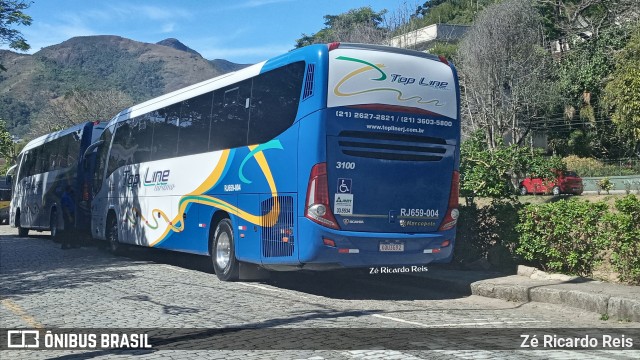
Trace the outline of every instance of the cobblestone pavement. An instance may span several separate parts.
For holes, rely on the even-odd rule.
[[[385,334],[380,329],[396,328],[431,329],[437,334],[438,329],[465,328],[512,328],[515,335],[527,328],[632,328],[634,324],[602,320],[595,314],[548,304],[506,302],[501,300],[456,294],[418,277],[382,275],[370,275],[364,272],[306,273],[277,273],[268,281],[226,283],[218,281],[211,271],[208,258],[146,249],[131,249],[127,256],[116,257],[92,244],[79,249],[63,250],[48,238],[47,233],[35,233],[27,238],[18,238],[16,229],[0,225],[0,328],[162,328],[208,329],[231,327],[284,328],[294,334],[308,334],[304,330],[320,328],[358,329],[371,334],[371,339]],[[608,358],[615,359],[640,358],[640,351],[616,350],[563,351],[495,350],[456,350],[447,346],[448,339],[430,336],[428,343],[415,338],[416,350],[394,350],[373,347],[368,350],[312,350],[146,350],[116,351],[110,350],[0,351],[1,359],[87,358],[188,359],[381,359],[485,359],[489,358],[556,359]]]

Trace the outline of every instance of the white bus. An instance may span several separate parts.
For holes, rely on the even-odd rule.
[[[93,173],[91,158],[83,163],[82,156],[89,145],[99,137],[107,124],[96,122],[86,122],[64,130],[41,136],[29,142],[19,154],[13,184],[13,191],[10,209],[10,225],[18,228],[19,236],[23,237],[28,235],[29,230],[51,231],[52,239],[58,237],[61,231],[66,231],[61,200],[65,192],[69,190],[73,195],[74,229],[88,232],[90,221],[90,177]]]

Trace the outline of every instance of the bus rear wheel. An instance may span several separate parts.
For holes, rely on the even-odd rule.
[[[20,213],[18,212],[16,216],[16,226],[18,229],[18,233],[19,237],[26,237],[28,236],[29,230],[28,228],[24,228],[21,226]]]
[[[211,255],[214,269],[217,277],[222,281],[235,281],[239,279],[239,264],[235,256],[234,239],[231,222],[227,217],[218,223],[212,239],[211,250]]]

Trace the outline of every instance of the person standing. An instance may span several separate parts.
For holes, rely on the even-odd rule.
[[[75,204],[73,188],[69,185],[67,185],[61,199],[61,204],[63,212],[64,224],[64,231],[61,238],[62,243],[61,248],[64,249],[79,247],[75,232]]]

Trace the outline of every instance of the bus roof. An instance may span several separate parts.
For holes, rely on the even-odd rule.
[[[109,121],[108,125],[139,116],[214,90],[251,78],[276,67],[313,57],[321,56],[320,51],[328,52],[335,47],[391,52],[400,54],[420,57],[440,62],[442,59],[436,56],[418,51],[379,45],[348,43],[333,43],[331,44],[319,44],[307,46],[236,71],[224,74],[186,87],[171,92],[132,106],[120,112]]]
[[[66,129],[51,133],[43,135],[31,141],[22,149],[21,153],[27,150],[34,148],[47,142],[51,141],[60,137],[83,129],[89,122],[83,122],[85,123],[78,124]]]
[[[128,108],[117,114],[109,123],[123,121],[156,110],[217,89],[221,88],[258,75],[266,61],[242,69],[234,72],[224,74],[160,96],[146,101]]]

